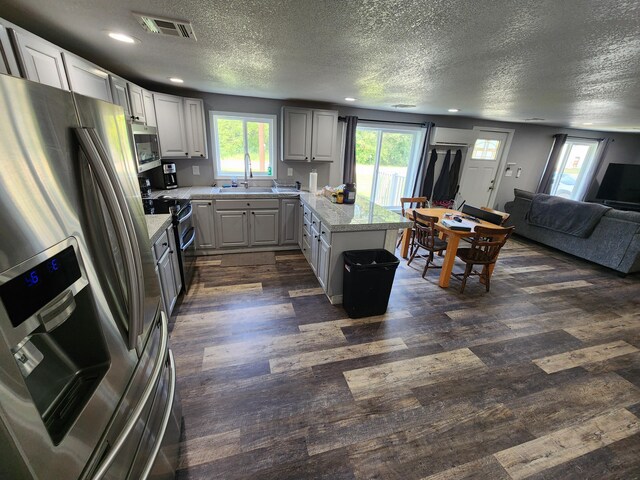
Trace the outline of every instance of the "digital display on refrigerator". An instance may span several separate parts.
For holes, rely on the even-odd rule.
[[[69,246],[67,248],[0,286],[0,297],[6,309],[11,322],[14,327],[18,326],[80,278],[81,272],[73,247]]]

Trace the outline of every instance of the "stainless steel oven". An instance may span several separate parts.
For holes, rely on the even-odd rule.
[[[177,236],[176,244],[180,246],[181,253],[179,257],[182,278],[184,291],[187,292],[192,280],[195,267],[196,257],[195,245],[196,229],[193,223],[193,211],[190,201],[187,206],[179,211],[174,217],[175,226],[174,230]]]
[[[130,127],[136,160],[138,173],[146,171],[161,165],[161,159],[158,136],[156,127],[137,124],[130,124]]]

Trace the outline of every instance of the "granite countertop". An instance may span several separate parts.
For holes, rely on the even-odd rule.
[[[191,187],[181,187],[169,190],[153,190],[150,198],[157,198],[161,196],[168,196],[176,198],[197,200],[202,199],[206,200],[213,199],[231,199],[256,197],[265,198],[297,198],[300,192],[288,190],[278,191],[270,187],[251,188],[247,190],[242,187],[232,188],[227,188],[200,186],[195,186]]]
[[[407,228],[411,225],[410,221],[399,214],[375,204],[365,197],[357,195],[355,204],[335,204],[325,197],[310,194],[302,191],[299,198],[312,209],[328,229],[333,232],[380,230]]]
[[[158,215],[145,215],[145,219],[146,221],[150,240],[152,244],[155,243],[165,230],[167,229],[171,222],[171,214],[160,214]]]

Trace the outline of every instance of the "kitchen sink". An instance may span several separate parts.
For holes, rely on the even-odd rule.
[[[241,187],[236,188],[220,188],[219,194],[252,194],[269,193],[273,193],[273,187],[251,187],[247,188]]]

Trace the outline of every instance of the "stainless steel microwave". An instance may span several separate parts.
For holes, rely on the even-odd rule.
[[[161,159],[159,141],[156,127],[137,124],[130,124],[131,131],[138,171],[139,173],[157,167],[161,165]]]

